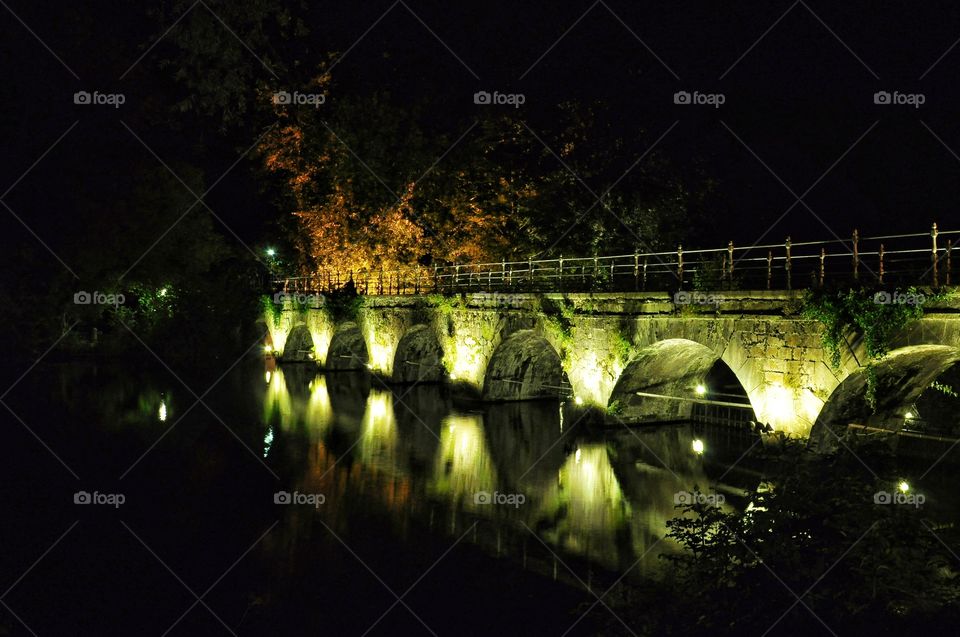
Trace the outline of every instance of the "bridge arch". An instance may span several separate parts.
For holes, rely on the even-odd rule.
[[[810,435],[810,446],[823,451],[836,449],[838,436],[842,436],[848,424],[859,424],[867,426],[895,430],[902,426],[912,405],[935,380],[960,361],[960,347],[951,345],[921,344],[902,347],[891,352],[874,366],[877,380],[876,399],[876,409],[871,409],[866,399],[867,387],[867,373],[864,367],[850,374],[834,389],[819,414]]]
[[[352,322],[348,322],[337,326],[330,343],[327,353],[325,366],[329,369],[340,370],[349,370],[366,369],[369,359],[367,348],[362,332],[358,325]]]
[[[290,362],[301,362],[314,360],[315,354],[315,348],[312,336],[308,327],[305,323],[297,323],[290,331],[287,335],[281,357],[283,361]]]
[[[418,324],[410,328],[402,337],[397,346],[393,366],[392,381],[398,383],[439,382],[445,378],[446,372],[443,363],[444,353],[438,337],[432,328],[425,324]]]
[[[494,350],[486,370],[483,392],[484,399],[494,401],[527,400],[545,398],[554,398],[562,394],[560,388],[568,385],[562,367],[560,356],[550,343],[533,329],[523,329],[515,332],[508,337]]]
[[[672,338],[659,341],[640,350],[627,365],[619,377],[610,396],[608,407],[626,422],[685,420],[692,416],[696,399],[706,398],[724,402],[741,403],[751,407],[749,418],[754,419],[749,389],[737,372],[742,366],[728,364],[723,354],[695,341],[681,338]],[[664,397],[638,395],[637,392]]]

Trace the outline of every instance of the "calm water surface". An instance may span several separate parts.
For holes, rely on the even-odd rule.
[[[3,498],[5,505],[2,600],[0,634],[74,635],[153,634],[189,635],[244,634],[416,635],[563,634],[613,581],[627,570],[626,581],[657,577],[664,563],[658,556],[678,549],[663,537],[679,493],[714,486],[732,508],[746,506],[739,494],[760,480],[750,453],[757,439],[694,430],[692,426],[588,431],[567,406],[553,401],[476,406],[457,402],[440,386],[389,387],[363,373],[319,373],[304,365],[265,368],[261,362],[239,365],[207,391],[214,379],[182,382],[166,370],[135,370],[92,364],[37,367],[6,396]],[[568,634],[595,634],[600,605]],[[707,453],[694,453],[692,441],[702,439]]]

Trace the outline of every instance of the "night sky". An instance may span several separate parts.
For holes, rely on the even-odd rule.
[[[346,52],[335,69],[345,90],[386,89],[412,102],[429,101],[439,125],[444,114],[470,115],[474,90],[524,93],[523,116],[534,130],[559,100],[601,100],[608,104],[611,126],[624,130],[642,129],[659,150],[680,163],[696,162],[720,182],[723,206],[716,211],[724,237],[704,236],[703,245],[724,241],[751,242],[766,232],[778,241],[788,234],[809,240],[847,235],[856,226],[865,233],[925,231],[933,220],[949,226],[958,189],[960,133],[955,122],[957,56],[952,49],[960,35],[960,11],[949,3],[816,3],[659,3],[465,3],[453,9],[446,3],[314,3],[305,11],[313,53]],[[156,28],[140,3],[65,8],[52,2],[10,3],[4,12],[4,170],[9,188],[72,124],[80,123],[3,198],[39,236],[53,244],[68,240],[70,211],[85,193],[99,201],[126,178],[124,168],[155,160],[119,121],[123,120],[161,157],[189,156],[192,147],[202,147],[202,165],[212,179],[232,163],[239,140],[222,138],[188,118],[156,121],[157,106],[179,90],[156,64],[164,43],[146,53]],[[209,204],[245,241],[255,241],[274,211],[264,210],[241,164],[210,194]],[[123,91],[127,101],[119,108],[91,108],[71,104],[76,90]],[[674,92],[723,93],[726,102],[720,107],[673,104]],[[875,91],[923,94],[922,106],[873,104]],[[18,240],[34,241],[21,226]]]

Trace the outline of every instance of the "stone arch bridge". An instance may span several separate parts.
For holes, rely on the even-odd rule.
[[[867,359],[862,341],[850,333],[839,369],[833,369],[821,341],[821,325],[800,316],[801,292],[741,291],[710,299],[711,304],[677,304],[666,293],[568,294],[466,294],[454,297],[424,296],[368,296],[354,316],[335,320],[325,308],[296,305],[288,300],[280,313],[266,316],[267,349],[283,361],[307,361],[326,369],[367,369],[393,383],[449,382],[491,401],[520,400],[555,396],[613,414],[625,422],[659,421],[685,418],[714,379],[724,376],[740,390],[734,393],[753,410],[750,417],[791,435],[825,440],[827,431],[853,423],[890,428],[902,426],[910,406],[939,375],[960,360],[960,306],[954,301],[927,308],[924,316],[895,337],[889,355],[876,367],[880,389],[875,412],[867,406],[864,367]]]

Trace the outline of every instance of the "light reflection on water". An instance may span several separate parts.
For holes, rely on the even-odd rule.
[[[272,465],[288,466],[287,455],[308,458],[294,488],[327,495],[326,505],[309,514],[318,515],[335,529],[348,510],[364,509],[388,517],[401,537],[414,519],[456,537],[475,524],[468,541],[526,562],[526,548],[534,533],[564,560],[574,557],[614,572],[640,561],[635,574],[655,575],[663,564],[658,555],[678,549],[666,538],[667,521],[675,516],[675,494],[710,487],[703,456],[694,452],[691,443],[695,436],[689,427],[677,426],[633,431],[623,428],[589,434],[570,424],[576,421],[556,402],[505,403],[470,411],[453,404],[442,388],[428,385],[390,389],[364,374],[343,372],[323,375],[301,365],[274,370],[263,394],[265,418],[286,441],[281,451],[275,440],[266,452]],[[293,523],[286,531],[295,534],[298,526]]]

